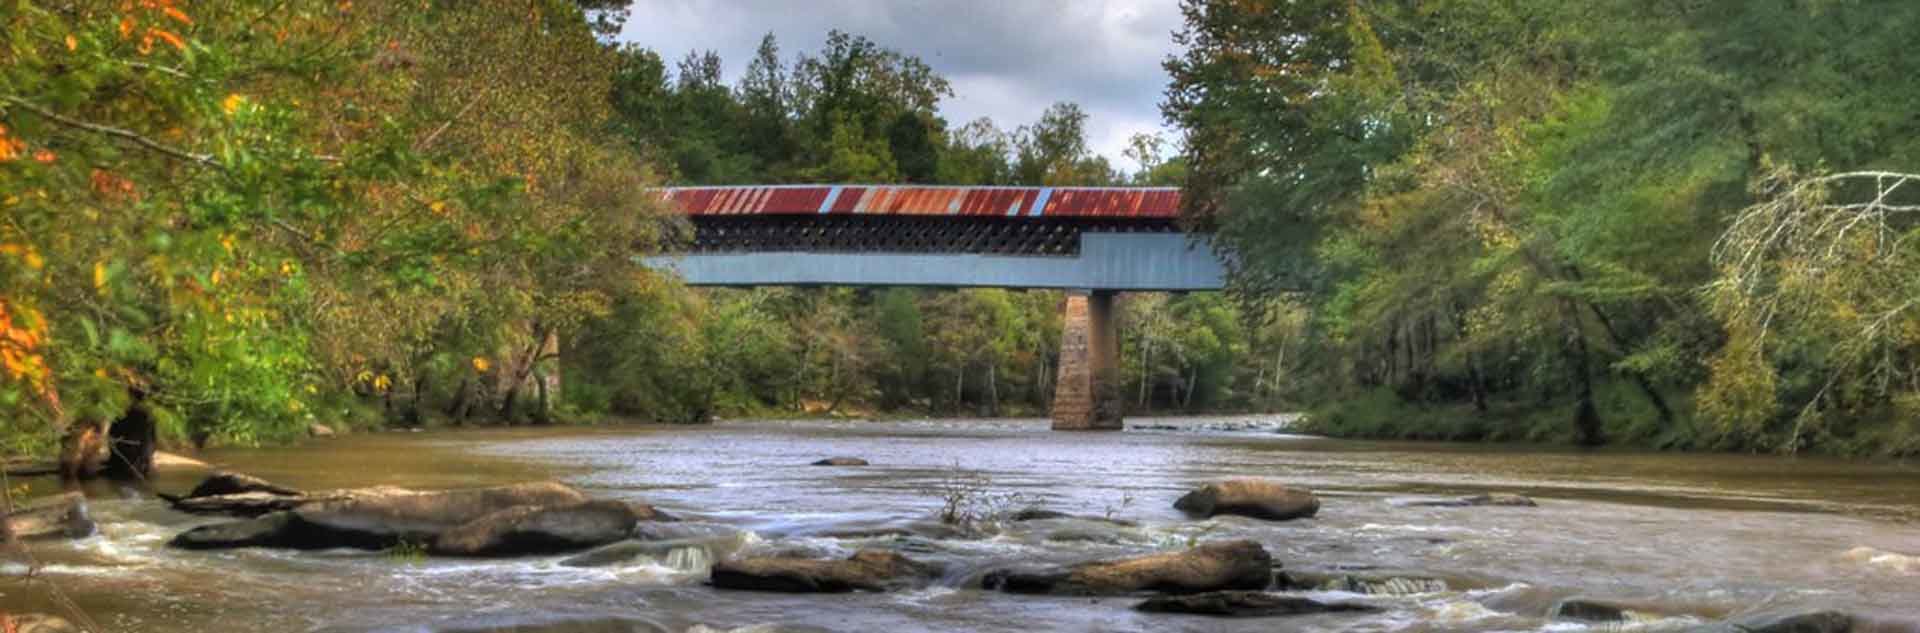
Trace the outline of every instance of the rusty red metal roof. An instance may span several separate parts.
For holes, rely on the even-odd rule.
[[[1021,217],[1177,219],[1181,197],[1178,187],[958,187],[910,185],[747,185],[743,186],[678,187],[662,189],[662,197],[681,212],[690,215],[786,215],[819,214],[938,215]]]

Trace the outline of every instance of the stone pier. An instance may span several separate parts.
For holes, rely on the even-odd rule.
[[[1112,317],[1114,291],[1073,290],[1066,294],[1058,377],[1051,415],[1053,430],[1119,430],[1123,428],[1118,385],[1118,340]]]

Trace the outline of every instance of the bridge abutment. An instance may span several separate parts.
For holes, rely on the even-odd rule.
[[[1053,430],[1120,430],[1124,427],[1120,407],[1118,363],[1118,339],[1113,318],[1114,291],[1068,291],[1065,302],[1058,377],[1051,415]]]

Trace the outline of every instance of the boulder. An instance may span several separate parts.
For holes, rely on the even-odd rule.
[[[1428,499],[1413,501],[1406,504],[1413,506],[1455,507],[1496,506],[1519,507],[1535,507],[1539,505],[1532,499],[1522,495],[1506,493],[1485,493],[1481,494],[1448,499]]]
[[[278,496],[301,496],[305,493],[295,489],[275,484],[251,475],[223,470],[212,473],[189,492],[179,499],[190,499],[215,496],[251,493],[260,493]]]
[[[174,538],[173,546],[194,549],[237,547],[277,547],[297,549],[323,549],[341,547],[381,550],[404,542],[433,544],[440,534],[499,511],[525,506],[565,506],[586,503],[586,496],[558,483],[532,483],[487,488],[426,492],[387,487],[350,490],[303,498],[292,509],[266,514],[251,520],[197,527]]]
[[[16,507],[13,512],[0,515],[0,541],[15,539],[82,538],[94,534],[95,525],[88,515],[85,498],[80,492],[68,492],[62,494],[38,499]]]
[[[1196,516],[1211,517],[1222,514],[1238,515],[1267,520],[1280,521],[1314,516],[1321,505],[1317,496],[1309,490],[1260,479],[1235,479],[1206,484],[1178,499],[1174,504],[1175,508]]]
[[[810,463],[814,466],[866,466],[870,465],[868,461],[860,458],[850,457],[830,457]]]
[[[1063,570],[1033,571],[1004,570],[988,573],[981,584],[985,589],[998,589],[1012,593],[1080,595],[1117,595],[1143,591],[1179,594],[1187,594],[1226,590],[1259,590],[1267,588],[1272,579],[1273,559],[1260,544],[1245,539],[1209,543],[1185,550],[1124,559],[1080,564]]]
[[[1555,605],[1550,614],[1551,619],[1593,622],[1622,622],[1627,620],[1627,610],[1618,606],[1601,602],[1577,598],[1564,600]]]
[[[441,533],[432,544],[430,552],[437,555],[483,557],[554,554],[587,549],[620,541],[628,537],[636,523],[645,520],[657,520],[661,515],[648,506],[615,501],[588,501],[580,503],[556,506],[520,506],[497,511]]]
[[[84,629],[61,617],[47,614],[34,613],[10,615],[0,611],[0,631],[6,631],[10,633],[85,633]]]
[[[713,566],[710,581],[713,587],[723,589],[799,593],[841,593],[855,591],[884,591],[925,583],[939,574],[939,567],[912,560],[898,553],[880,550],[861,550],[845,560],[830,560],[795,558],[748,558],[723,561]]]
[[[1203,615],[1219,617],[1262,617],[1300,615],[1336,612],[1377,612],[1382,609],[1369,605],[1343,602],[1325,603],[1308,598],[1255,591],[1217,591],[1190,595],[1152,597],[1136,605],[1135,609],[1143,612]]]
[[[328,438],[336,435],[335,430],[328,426],[320,423],[314,423],[309,425],[308,432],[311,437],[320,438]]]

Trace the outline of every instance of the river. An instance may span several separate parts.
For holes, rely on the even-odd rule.
[[[1283,433],[1284,418],[1137,420],[1123,433],[1052,433],[1043,420],[951,420],[892,422],[760,421],[697,426],[644,426],[360,434],[283,448],[209,450],[207,461],[296,487],[317,489],[388,484],[435,489],[556,478],[603,497],[643,500],[732,536],[701,556],[680,552],[591,567],[562,565],[563,557],[504,560],[445,560],[362,552],[176,551],[164,545],[175,532],[212,520],[175,513],[144,492],[95,488],[91,507],[101,534],[81,541],[36,543],[39,580],[20,581],[21,566],[10,562],[0,583],[0,610],[57,612],[56,589],[110,631],[542,632],[713,631],[1581,631],[1585,626],[1544,617],[1561,598],[1584,597],[1626,604],[1641,614],[1628,629],[1677,629],[1749,611],[1833,608],[1891,621],[1920,620],[1920,558],[1900,555],[1920,553],[1920,468],[1909,465],[1763,456],[1589,452],[1528,447],[1331,440]],[[1395,597],[1320,590],[1310,596],[1370,601],[1381,613],[1228,620],[1135,613],[1130,600],[1015,596],[965,586],[987,569],[1138,554],[1226,538],[1255,538],[1291,571],[1440,579],[1447,586]],[[947,565],[949,572],[931,588],[891,594],[796,595],[717,591],[702,584],[706,560],[734,552],[780,551],[842,557],[862,547],[890,548]],[[1315,489],[1324,501],[1318,517],[1281,524],[1226,517],[1195,522],[1176,512],[1170,502],[1199,482],[1234,476],[1268,477]],[[1136,521],[1136,527],[1076,520],[1011,523],[982,537],[960,537],[927,520],[942,504],[936,489],[969,480],[1020,505]],[[1539,507],[1426,507],[1412,501],[1490,491],[1530,494]],[[157,489],[183,492],[199,474],[173,470],[159,475]],[[812,460],[841,455],[868,459],[868,467],[810,467]]]

